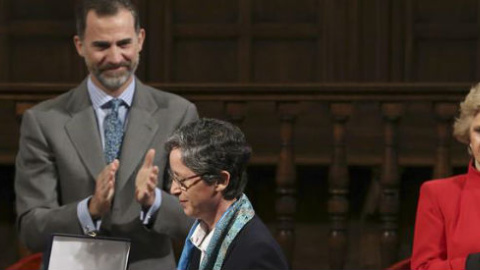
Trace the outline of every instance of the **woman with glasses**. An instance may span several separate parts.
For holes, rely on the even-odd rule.
[[[240,129],[227,122],[213,119],[202,119],[184,126],[175,132],[166,144],[166,149],[169,154],[170,176],[172,181],[170,190],[179,200],[186,215],[197,219],[186,240],[178,266],[180,270],[195,269],[288,269],[286,259],[277,243],[273,238],[267,228],[255,213],[251,203],[243,192],[247,182],[245,169],[252,151]]]

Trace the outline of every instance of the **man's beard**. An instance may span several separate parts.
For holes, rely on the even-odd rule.
[[[107,64],[99,67],[91,64],[85,59],[88,68],[90,72],[105,88],[109,90],[114,91],[118,89],[125,84],[128,80],[135,72],[138,66],[139,62],[139,54],[137,57],[131,61],[123,61],[118,64]],[[110,74],[106,74],[109,70],[118,68],[120,67],[125,67],[127,70],[123,70]]]

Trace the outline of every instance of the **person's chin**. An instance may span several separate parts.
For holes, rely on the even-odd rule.
[[[102,83],[106,88],[114,90],[119,88],[123,85],[128,81],[128,74],[124,74],[126,75],[111,77],[102,75],[100,80]]]
[[[182,204],[181,205],[182,207],[185,215],[191,217],[193,217],[193,213],[192,209],[187,206],[188,205]]]

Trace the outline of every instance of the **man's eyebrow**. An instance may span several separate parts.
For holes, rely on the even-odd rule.
[[[120,46],[132,43],[132,39],[131,38],[127,38],[116,42],[117,46]]]
[[[105,48],[110,46],[111,44],[110,42],[104,41],[93,41],[92,44],[94,47],[100,47]]]

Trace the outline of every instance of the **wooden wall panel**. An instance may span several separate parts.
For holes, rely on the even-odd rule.
[[[238,42],[239,42],[238,53],[239,82],[246,83],[251,82],[252,72],[252,42],[251,38],[252,32],[252,0],[240,0],[239,4],[239,20],[240,36]]]
[[[357,52],[359,55],[358,80],[363,81],[403,81],[403,73],[405,57],[404,55],[405,49],[405,1],[375,0],[364,0],[359,3],[360,7],[358,23],[360,30],[360,34],[358,35],[359,43]]]
[[[220,0],[207,0],[203,1],[191,0],[174,0],[172,3],[172,7],[173,23],[183,23],[190,24],[194,23],[199,24],[206,24],[210,23],[215,24],[234,24],[238,22],[239,14],[239,0],[232,0],[228,1]]]
[[[360,77],[359,76],[359,36],[360,26],[359,27],[360,10],[359,9],[360,5],[358,0],[352,0],[349,5],[348,13],[347,14],[348,37],[347,43],[351,45],[347,45],[347,73],[347,81],[359,81]]]
[[[478,6],[477,8],[478,2],[477,0],[468,0],[446,1],[424,0],[419,1],[415,1],[416,17],[416,22],[441,22],[445,23],[452,22],[475,22],[477,18]]]
[[[145,69],[145,76],[142,78],[146,81],[169,82],[169,77],[167,70],[167,58],[166,39],[169,35],[169,29],[167,29],[167,21],[170,21],[170,17],[166,11],[168,1],[145,0],[146,11],[142,14],[143,26],[146,30],[146,39],[144,43],[144,47],[142,53],[142,63],[144,63]]]
[[[476,42],[472,40],[451,40],[447,41],[431,40],[422,40],[417,42],[418,63],[416,67],[416,81],[437,81],[442,82],[471,81],[475,78],[476,62]]]
[[[74,0],[13,0],[15,1],[10,1],[11,3],[10,15],[12,20],[72,20],[74,13]]]
[[[53,81],[66,82],[82,79],[86,74],[79,58],[74,50],[72,38],[75,32],[73,16],[74,15],[73,6],[74,1],[42,1],[21,0],[9,2],[7,13],[9,17],[6,27],[8,31],[8,44],[6,65],[8,69],[8,81],[15,82],[49,82]]]
[[[148,74],[147,76],[148,68],[148,63],[149,63],[148,59],[150,59],[150,51],[148,48],[148,42],[144,42],[144,46],[142,51],[140,55],[140,60],[139,65],[137,69],[136,74],[142,81],[144,81],[148,80]],[[137,6],[139,10],[140,16],[140,23],[143,28],[147,27],[148,17],[148,12],[149,6],[147,0],[137,0],[133,1]]]
[[[138,72],[139,77],[147,81],[166,82],[247,82],[264,81],[261,77],[266,75],[269,81],[333,82],[358,81],[472,81],[480,78],[480,25],[478,0],[439,1],[344,0],[339,1],[319,0],[280,1],[266,0],[238,0],[232,1],[210,0],[201,2],[190,0],[135,0],[141,11],[142,23],[147,31],[147,40]],[[18,0],[2,0],[3,19],[0,24],[1,74],[0,79],[7,81],[22,81],[18,72],[30,72],[18,68],[12,73],[7,70],[16,63],[28,62],[34,52],[51,53],[50,57],[33,56],[35,63],[41,66],[51,65],[51,59],[63,59],[64,64],[53,64],[72,68],[43,70],[45,80],[52,78],[76,82],[85,74],[82,61],[75,60],[76,54],[66,54],[66,47],[73,47],[71,39],[74,34],[73,8],[75,0]],[[259,76],[257,71],[264,67],[256,67],[258,55],[259,45],[268,42],[283,44],[297,41],[317,44],[299,48],[297,61],[304,61],[305,55],[310,57],[307,65],[313,69],[301,78],[282,78],[284,72]],[[229,55],[230,71],[214,75],[207,75],[220,64],[216,54],[204,54],[207,47],[219,41],[223,44],[227,39],[231,50],[235,50],[235,60]],[[201,74],[184,75],[182,69],[193,70],[198,69],[198,64],[186,57],[181,58],[177,52],[185,50],[186,39],[197,40],[199,51],[188,49],[205,60],[202,67],[207,70],[204,79]],[[29,41],[38,48],[24,52],[15,48],[18,44],[25,49]],[[38,80],[38,74],[22,73],[25,81]],[[279,54],[278,58],[270,61],[282,63],[284,56]],[[443,62],[448,62],[449,66],[438,68]],[[458,59],[453,59],[455,54],[459,55]]]
[[[9,75],[9,53],[8,38],[4,35],[0,34],[0,82],[4,82],[8,81]]]
[[[418,81],[474,81],[479,79],[478,70],[480,49],[479,42],[480,37],[478,28],[479,22],[479,4],[478,0],[446,1],[415,1],[409,0],[407,5],[406,18],[406,40],[405,71],[407,80]]]
[[[368,81],[387,80],[383,73],[388,70],[385,66],[382,66],[383,59],[387,59],[385,55],[379,54],[383,51],[379,47],[382,43],[389,40],[379,40],[382,36],[379,32],[379,25],[386,22],[380,21],[378,5],[379,0],[365,0],[361,1],[360,12],[362,15],[359,20],[360,28],[360,35],[361,39],[359,44],[360,48],[358,49],[362,52],[360,55],[359,77],[361,77],[363,81]],[[384,10],[382,11],[386,12],[388,11]]]
[[[324,80],[331,82],[348,81],[350,77],[348,73],[348,61],[351,60],[348,53],[349,35],[351,31],[350,25],[348,22],[350,8],[352,7],[347,0],[341,0],[337,1],[325,1],[323,12],[324,13],[320,15],[325,17],[324,28],[325,33],[323,42],[326,50],[326,58],[321,61],[327,61],[325,66],[327,76]]]
[[[4,82],[8,81],[9,73],[9,42],[8,21],[9,20],[8,13],[9,1],[5,0],[0,0],[0,82]]]
[[[305,0],[301,1],[279,0],[255,0],[253,3],[253,19],[254,23],[316,23],[319,15],[317,12],[319,5],[321,5],[322,0]]]
[[[77,65],[71,64],[78,62],[79,58],[73,50],[73,45],[71,41],[51,39],[21,38],[16,38],[11,41],[10,67],[11,71],[11,82],[49,82],[53,81],[64,82],[79,80],[84,77],[85,73],[81,74],[76,69]]]
[[[406,5],[404,4],[408,1],[392,1],[391,6],[391,29],[390,33],[391,41],[391,49],[390,53],[391,59],[390,64],[391,62],[390,71],[391,69],[390,80],[394,82],[404,81],[405,59],[405,19],[406,15],[405,11]]]
[[[175,40],[175,48],[173,57],[174,67],[173,66],[174,81],[191,82],[236,82],[238,79],[237,48],[237,44],[235,40],[208,40],[186,39]]]
[[[253,45],[253,78],[254,82],[264,83],[268,82],[272,83],[279,82],[309,82],[314,81],[316,72],[315,53],[316,55],[316,45],[315,40],[295,40],[291,41],[279,40],[256,40]]]
[[[391,25],[390,16],[390,10],[391,1],[380,0],[375,2],[375,13],[377,18],[377,22],[375,26],[376,31],[376,48],[375,65],[376,65],[374,81],[388,81],[390,76],[388,66],[389,68],[391,56],[390,53],[390,43],[391,43],[389,34]]]

